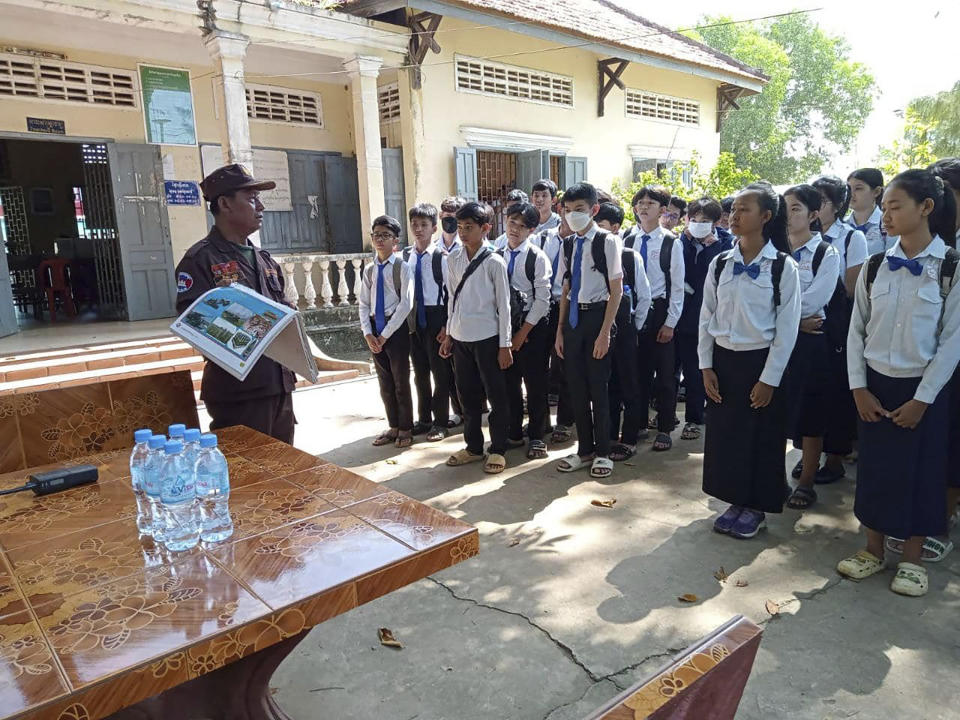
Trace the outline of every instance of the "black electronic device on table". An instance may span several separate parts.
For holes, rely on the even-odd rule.
[[[4,490],[0,490],[0,495],[10,494],[27,490],[32,490],[36,496],[47,495],[79,486],[97,482],[98,478],[98,472],[97,467],[90,465],[79,465],[70,467],[61,468],[29,475],[29,482],[22,486]]]

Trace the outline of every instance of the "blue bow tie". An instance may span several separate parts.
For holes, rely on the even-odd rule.
[[[891,271],[895,271],[901,268],[906,268],[915,276],[920,276],[923,271],[923,267],[919,260],[915,259],[904,259],[891,255],[887,257],[888,265]]]
[[[853,225],[854,228],[866,234],[866,233],[870,227],[870,223],[869,222],[862,225]]]
[[[760,273],[760,266],[756,262],[748,266],[745,265],[741,262],[737,261],[734,266],[733,273],[736,276],[746,272],[751,279],[757,279]]]

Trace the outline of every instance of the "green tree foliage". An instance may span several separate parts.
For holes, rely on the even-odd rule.
[[[931,139],[932,131],[931,124],[920,117],[912,108],[908,107],[904,117],[906,121],[902,139],[895,139],[890,146],[881,148],[876,158],[878,167],[888,179],[909,168],[925,167],[937,160],[938,156],[934,151]]]
[[[881,149],[877,159],[885,173],[895,174],[909,168],[926,166],[940,158],[960,156],[960,80],[951,89],[933,95],[916,98],[909,103],[905,112],[905,125],[902,139],[895,139],[890,146]]]
[[[771,78],[760,94],[740,99],[740,110],[732,110],[725,121],[721,133],[721,150],[731,152],[739,165],[749,167],[776,185],[801,181],[819,172],[831,156],[850,148],[872,109],[876,86],[873,77],[863,65],[849,60],[849,47],[843,39],[825,34],[807,15],[797,14],[762,22],[730,24],[730,17],[707,17],[700,24],[713,26],[689,33],[692,37],[749,65],[760,69]]]

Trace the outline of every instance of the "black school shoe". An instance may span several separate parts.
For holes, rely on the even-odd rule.
[[[825,465],[816,472],[815,479],[815,484],[830,484],[836,482],[845,478],[845,470],[842,468],[837,472],[831,470]]]
[[[415,436],[423,435],[429,432],[432,427],[432,423],[416,422],[413,426],[412,431],[412,435]]]

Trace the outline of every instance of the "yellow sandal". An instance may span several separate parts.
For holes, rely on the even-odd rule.
[[[853,556],[840,561],[837,566],[837,571],[842,575],[850,579],[858,581],[866,578],[883,570],[885,566],[883,559],[877,557],[871,553],[865,550],[860,550]]]

